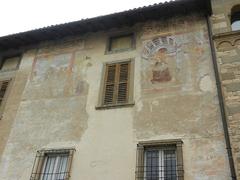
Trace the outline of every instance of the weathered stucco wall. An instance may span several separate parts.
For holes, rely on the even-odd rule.
[[[207,27],[204,18],[194,15],[162,21],[138,24],[131,28],[124,28],[120,30],[113,29],[108,32],[91,33],[66,41],[43,43],[43,47],[24,55],[20,68],[28,77],[12,129],[0,163],[0,180],[24,180],[29,179],[36,151],[43,148],[75,147],[76,151],[74,155],[71,176],[71,180],[83,179],[88,180],[135,180],[136,150],[138,141],[174,139],[183,139],[183,149],[185,180],[225,180],[230,179],[218,101],[208,39]],[[135,58],[134,83],[134,97],[135,105],[131,107],[98,110],[94,109],[97,106],[101,80],[103,63],[130,58]],[[108,34],[133,30],[136,34],[136,49],[119,53],[104,55]]]
[[[229,131],[232,148],[235,166],[237,176],[240,178],[240,61],[239,57],[240,53],[240,31],[231,31],[231,10],[235,5],[239,5],[240,3],[238,0],[227,0],[223,1],[215,0],[213,2],[213,14],[212,18],[214,34],[214,38],[217,55],[217,59],[222,86],[228,122]],[[215,23],[222,24],[227,24],[223,27],[221,26],[216,27]]]
[[[21,99],[22,94],[29,74],[28,70],[24,67],[23,67],[19,70],[12,67],[16,67],[16,63],[14,63],[11,59],[10,63],[6,64],[0,73],[0,80],[10,80],[10,81],[9,85],[5,94],[5,96],[0,108],[0,156],[0,160],[6,144],[16,115]]]

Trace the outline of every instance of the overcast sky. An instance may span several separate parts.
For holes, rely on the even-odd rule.
[[[117,0],[119,1],[111,0],[60,0],[4,0],[1,2],[0,19],[0,36],[21,32],[33,29],[56,24],[79,20],[83,18],[89,18],[101,15],[105,15],[111,13],[118,12],[138,7],[149,5],[166,1],[167,0]]]

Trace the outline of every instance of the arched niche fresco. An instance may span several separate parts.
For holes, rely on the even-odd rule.
[[[169,37],[159,37],[149,41],[144,45],[142,56],[145,60],[150,60],[152,63],[152,77],[151,81],[153,84],[156,83],[167,82],[172,80],[172,76],[169,69],[169,58],[170,58],[176,54],[176,45],[173,38]]]
[[[143,51],[142,56],[144,59],[148,59],[156,54],[159,50],[164,49],[166,50],[166,53],[170,54],[176,52],[176,45],[174,39],[174,37],[159,37],[155,38],[146,42],[143,48]]]
[[[157,92],[165,90],[170,93],[176,91],[189,91],[193,90],[197,86],[193,81],[197,82],[196,78],[201,78],[201,73],[205,74],[205,70],[200,72],[193,72],[196,71],[195,66],[206,66],[206,70],[209,66],[206,61],[210,56],[209,46],[206,46],[207,40],[208,41],[203,31],[198,31],[193,33],[185,33],[174,35],[165,36],[161,36],[150,39],[143,41],[142,54],[142,82],[141,84],[144,92]]]

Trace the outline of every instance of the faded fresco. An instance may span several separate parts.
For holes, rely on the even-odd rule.
[[[178,32],[172,33],[168,35],[161,35],[153,37],[143,41],[142,55],[142,67],[145,71],[142,71],[142,79],[143,77],[142,87],[145,93],[151,93],[154,91],[161,91],[165,90],[172,91],[192,91],[197,88],[193,81],[200,81],[201,77],[205,75],[209,75],[207,72],[203,74],[200,72],[196,72],[196,68],[193,66],[199,66],[199,69],[206,65],[206,61],[209,57],[209,52],[206,45],[207,41],[207,35],[205,29],[202,27],[196,31],[192,32]],[[144,36],[151,34],[149,26],[146,33]]]
[[[65,53],[63,54],[50,54],[46,56],[40,57],[42,56],[36,58],[33,63],[32,71],[30,79],[28,83],[28,87],[24,93],[27,94],[27,98],[52,97],[71,96],[87,94],[88,86],[85,80],[85,71],[87,67],[83,65],[86,61],[82,57],[78,57],[77,53]]]
[[[149,76],[151,76],[151,80],[150,80],[152,84],[162,83],[171,81],[173,77],[171,76],[174,75],[170,72],[170,68],[171,64],[173,66],[175,65],[171,63],[174,61],[173,58],[176,54],[177,47],[172,37],[159,37],[154,39],[147,42],[146,43],[143,50],[142,57],[147,60],[151,61],[152,74]]]

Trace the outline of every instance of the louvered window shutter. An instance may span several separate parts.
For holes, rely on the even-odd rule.
[[[1,82],[0,83],[0,106],[2,102],[8,86],[9,85],[9,81],[3,81]]]
[[[107,65],[105,75],[105,81],[104,92],[103,105],[122,104],[127,103],[128,101],[129,78],[130,62],[122,62],[124,63],[111,64]]]
[[[113,104],[114,100],[115,88],[116,82],[115,84],[116,78],[116,64],[112,64],[114,65],[107,65],[106,72],[105,80],[104,97],[104,103],[103,103],[104,105]]]
[[[127,103],[128,101],[128,88],[129,84],[128,86],[129,78],[129,68],[130,64],[128,61],[127,63],[119,64],[119,73],[118,86],[117,99],[117,103]]]

